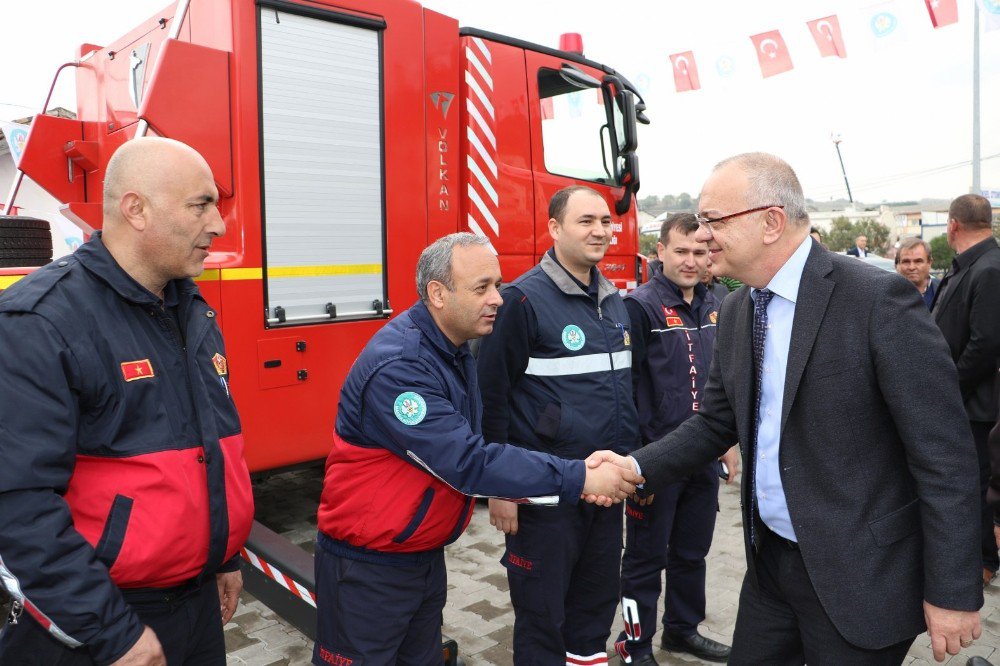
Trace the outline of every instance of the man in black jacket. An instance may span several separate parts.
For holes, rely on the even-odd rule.
[[[991,232],[992,212],[988,199],[974,194],[965,194],[951,202],[947,227],[948,244],[957,252],[951,267],[940,285],[932,310],[935,321],[943,333],[957,367],[961,392],[972,430],[979,458],[980,482],[983,500],[982,515],[983,580],[985,585],[995,576],[1000,563],[993,534],[992,511],[986,506],[985,495],[990,475],[989,453],[986,439],[997,418],[997,400],[998,390],[997,369],[1000,356],[1000,247]]]

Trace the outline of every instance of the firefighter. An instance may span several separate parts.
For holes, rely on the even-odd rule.
[[[511,497],[538,504],[576,505],[582,493],[601,495],[604,505],[625,497],[639,478],[629,462],[590,469],[581,461],[570,461],[484,440],[480,433],[483,409],[468,341],[491,333],[500,301],[500,266],[487,241],[467,232],[442,237],[422,252],[417,267],[418,302],[377,332],[356,360],[342,387],[332,449],[329,455],[319,511],[316,562],[318,629],[313,664],[428,664],[440,662],[442,611],[447,593],[443,546],[459,537],[470,520],[474,504],[472,494]]]
[[[483,340],[478,362],[484,403],[488,405],[483,426],[486,437],[570,458],[585,459],[600,447],[623,453],[640,444],[631,381],[631,338],[629,317],[617,289],[596,269],[612,239],[612,220],[607,203],[599,193],[585,186],[572,186],[555,193],[550,202],[548,228],[554,244],[537,265],[513,282],[504,292],[504,306],[499,310],[495,334]],[[513,648],[515,664],[607,664],[605,648],[617,606],[622,538],[622,510],[585,504],[561,506],[551,510],[490,500],[491,522],[507,534],[502,564],[506,567],[515,620]]]
[[[651,650],[663,573],[666,569],[667,587],[664,603],[662,646],[669,651],[690,653],[707,661],[726,661],[730,648],[699,634],[698,626],[705,618],[706,592],[706,558],[711,545],[718,507],[719,468],[715,460],[680,481],[662,488],[658,493],[630,499],[625,507],[626,541],[621,574],[621,604],[625,628],[614,645],[624,663],[657,666]],[[663,269],[625,298],[633,333],[633,383],[643,443],[657,441],[698,411],[712,356],[719,304],[711,289],[701,281],[709,265],[707,244],[694,239],[700,225],[692,213],[671,214],[662,224],[657,249]],[[726,454],[727,484],[735,478],[739,458],[735,447]]]
[[[202,272],[212,241],[225,232],[212,173],[204,159],[187,145],[162,138],[139,138],[121,145],[108,163],[104,183],[103,232],[96,232],[78,251],[25,277],[0,296],[0,580],[15,600],[19,620],[0,635],[0,664],[205,664],[226,662],[222,627],[234,614],[242,584],[237,555],[251,527],[253,504],[237,411],[230,395],[227,359],[215,314],[191,279]]]

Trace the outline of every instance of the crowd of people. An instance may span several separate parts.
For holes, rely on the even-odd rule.
[[[996,427],[1000,349],[1000,248],[992,235],[990,202],[971,194],[956,198],[949,213],[948,241],[958,254],[940,283],[930,277],[930,246],[916,238],[902,242],[896,259],[899,276],[826,250],[811,229],[799,180],[790,166],[772,154],[746,153],[719,162],[702,187],[698,214],[672,214],[661,225],[651,279],[624,297],[598,268],[612,239],[612,216],[603,195],[583,185],[561,189],[549,201],[550,249],[522,276],[504,276],[488,242],[468,232],[446,235],[423,250],[416,269],[417,302],[374,334],[343,382],[317,521],[315,664],[430,664],[439,662],[447,579],[443,548],[466,530],[477,496],[489,498],[490,523],[505,534],[504,566],[514,610],[514,663],[602,665],[613,632],[617,660],[655,666],[653,639],[660,625],[662,649],[731,664],[900,664],[918,634],[928,631],[938,661],[979,639],[983,589],[997,573],[1000,535],[990,503],[1000,498],[1000,427]],[[223,664],[223,626],[233,615],[243,583],[236,564],[254,512],[239,422],[229,387],[225,348],[215,315],[194,284],[213,240],[225,233],[211,171],[195,150],[166,138],[141,138],[123,144],[106,167],[103,228],[75,253],[25,277],[0,298],[0,581],[14,603],[13,621],[0,634],[0,664]],[[734,483],[740,469],[746,569],[731,646],[700,634],[706,603],[706,559],[714,533],[720,482]],[[731,293],[718,275],[744,284]],[[468,343],[483,340],[475,357]]]

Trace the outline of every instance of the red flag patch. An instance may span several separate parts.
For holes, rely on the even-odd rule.
[[[150,378],[155,376],[151,363],[149,359],[125,362],[120,364],[121,366],[123,377],[126,382],[130,382],[136,380]]]

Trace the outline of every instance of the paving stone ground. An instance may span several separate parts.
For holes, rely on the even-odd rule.
[[[498,561],[503,551],[503,536],[490,525],[485,505],[479,505],[467,532],[446,551],[449,580],[448,602],[444,612],[444,633],[458,641],[460,656],[468,666],[508,666],[513,663],[511,653],[513,614],[508,598],[506,576]],[[720,513],[708,562],[708,595],[707,617],[701,632],[710,637],[727,643],[733,634],[739,591],[745,569],[737,485],[724,487],[720,493]],[[257,666],[308,665],[313,645],[307,638],[246,593],[234,619],[226,626],[228,664]],[[258,520],[312,553],[315,534],[315,513],[322,481],[322,469],[312,468],[274,476],[255,485]],[[944,662],[952,666],[963,666],[975,654],[1000,663],[1000,583],[987,588],[983,617],[983,636],[973,646]],[[927,634],[920,636],[910,651],[904,666],[929,666],[935,663]],[[660,664],[687,665],[708,663],[689,657],[658,651],[653,653]],[[619,615],[612,632],[615,637],[621,627]]]

